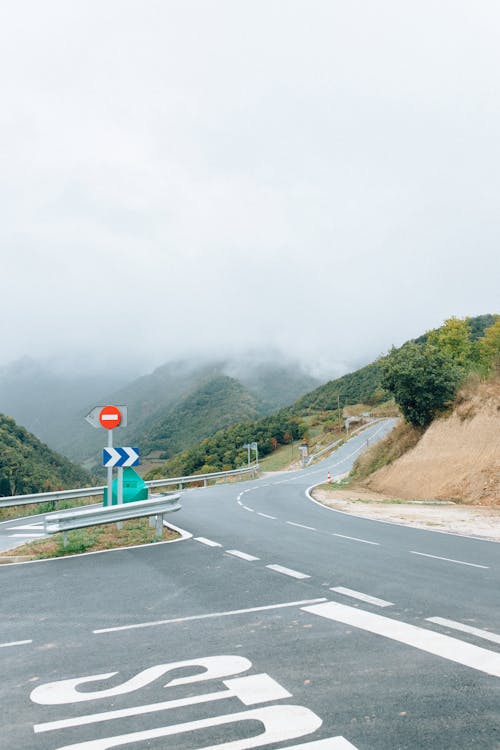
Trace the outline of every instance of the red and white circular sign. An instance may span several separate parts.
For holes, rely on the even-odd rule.
[[[99,421],[102,427],[106,429],[113,429],[119,426],[122,420],[122,416],[120,410],[115,406],[111,405],[107,405],[100,410],[99,417]]]

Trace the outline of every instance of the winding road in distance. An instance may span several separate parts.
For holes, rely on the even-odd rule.
[[[192,536],[181,541],[57,560],[0,567],[1,593],[2,737],[5,748],[95,750],[119,747],[129,750],[177,750],[267,748],[271,750],[447,750],[500,748],[500,544],[362,519],[324,508],[306,497],[308,487],[348,470],[368,441],[380,438],[391,426],[390,420],[370,426],[324,460],[308,469],[186,492],[174,521]]]

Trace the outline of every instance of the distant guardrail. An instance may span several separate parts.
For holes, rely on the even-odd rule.
[[[156,536],[161,538],[163,531],[163,514],[176,511],[181,508],[179,501],[180,493],[171,493],[144,500],[103,507],[71,510],[58,513],[52,513],[44,519],[44,530],[47,535],[64,531],[64,547],[67,543],[66,531],[70,530],[136,518],[156,516]]]
[[[0,508],[59,501],[84,497],[103,496],[105,485],[97,487],[80,488],[69,490],[61,490],[50,492],[11,496],[0,499]],[[147,481],[146,485],[150,488],[176,486],[182,490],[184,486],[202,481],[204,488],[212,480],[242,476],[258,473],[259,467],[256,463],[249,466],[224,472],[218,472]]]
[[[315,460],[319,458],[332,450],[338,445],[345,440],[354,435],[360,431],[374,424],[383,420],[385,418],[375,418],[377,419],[372,419],[366,422],[359,427],[347,433],[345,438],[339,439],[328,445],[319,451],[309,456],[308,460],[306,465],[308,466]]]

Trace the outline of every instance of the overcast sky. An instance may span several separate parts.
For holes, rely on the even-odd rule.
[[[5,0],[0,7],[0,130],[1,364],[23,355],[77,359],[90,368],[133,360],[144,370],[179,355],[272,346],[310,361],[332,375],[365,362],[451,317],[500,311],[500,44],[500,3],[486,0],[197,0]]]

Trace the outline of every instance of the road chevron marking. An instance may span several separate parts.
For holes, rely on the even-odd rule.
[[[327,602],[322,604],[303,607],[304,611],[378,635],[391,639],[429,653],[494,676],[500,677],[500,654],[465,642],[443,634],[356,608],[333,602]]]

